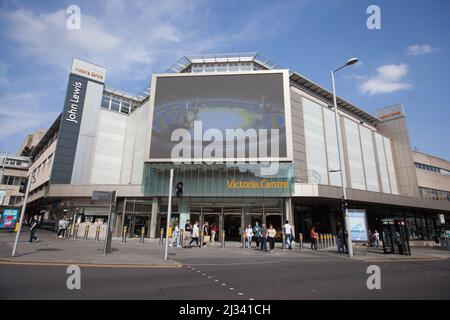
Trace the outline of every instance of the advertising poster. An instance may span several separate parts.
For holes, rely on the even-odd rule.
[[[3,210],[0,214],[0,228],[4,228],[6,229],[15,228],[17,222],[19,218],[19,209],[15,208],[10,208],[12,209],[3,209]]]
[[[349,210],[348,213],[349,228],[351,233],[351,237],[352,241],[357,242],[364,242],[368,241],[368,236],[366,218],[366,214],[365,210]]]

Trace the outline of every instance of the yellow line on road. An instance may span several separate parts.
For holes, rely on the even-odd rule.
[[[0,265],[21,265],[34,266],[63,266],[76,265],[80,267],[108,268],[180,268],[183,266],[180,264],[159,265],[157,264],[142,265],[134,264],[93,264],[87,263],[65,262],[45,262],[23,261],[0,260]]]

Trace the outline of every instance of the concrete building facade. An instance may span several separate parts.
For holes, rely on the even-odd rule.
[[[34,159],[28,173],[35,176],[28,204],[30,213],[45,213],[48,221],[56,221],[60,215],[69,215],[77,225],[104,224],[108,217],[109,203],[91,199],[93,191],[116,191],[117,217],[114,222],[117,236],[126,225],[130,236],[138,235],[143,227],[148,237],[155,237],[167,218],[168,175],[170,168],[175,168],[175,180],[184,182],[184,197],[174,198],[172,218],[183,226],[186,220],[214,223],[224,232],[227,240],[240,240],[239,232],[246,225],[257,221],[272,224],[279,230],[286,219],[293,223],[297,236],[300,232],[307,238],[311,227],[316,226],[322,233],[335,233],[339,224],[344,223],[341,208],[341,190],[336,131],[331,93],[300,74],[283,68],[256,53],[192,56],[181,58],[163,74],[153,75],[151,88],[137,95],[105,87],[106,69],[75,58],[69,76],[65,105],[62,112],[29,154]],[[338,97],[339,122],[345,162],[345,181],[351,208],[366,210],[369,229],[379,229],[382,218],[393,217],[404,219],[411,231],[410,240],[431,240],[440,227],[438,215],[443,213],[446,220],[450,219],[450,201],[444,197],[433,199],[421,196],[422,189],[429,187],[417,167],[420,155],[412,152],[403,105],[398,105],[382,109],[373,115]],[[280,157],[267,160],[279,163],[277,176],[266,178],[259,174],[267,159],[250,159],[250,152],[242,159],[233,158],[210,164],[204,155],[191,161],[162,157],[166,148],[164,134],[180,123],[193,131],[196,120],[209,121],[219,128],[230,119],[229,110],[240,116],[233,124],[252,121],[262,128],[276,128],[286,140],[281,145]],[[164,89],[164,83],[178,84],[177,90]],[[448,164],[433,162],[439,168],[449,170]],[[248,97],[253,91],[258,92],[260,101]],[[441,189],[439,180],[432,180],[433,188]],[[270,78],[277,79],[265,89]],[[266,187],[285,184],[285,188]],[[249,182],[260,187],[251,189]],[[277,111],[277,105],[284,111]]]

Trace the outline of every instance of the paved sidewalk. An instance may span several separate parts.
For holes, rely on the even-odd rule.
[[[304,250],[299,250],[298,243],[293,250],[283,250],[278,242],[274,252],[266,253],[254,248],[242,250],[240,242],[227,242],[225,248],[220,248],[220,243],[217,242],[204,248],[169,248],[168,262],[164,262],[164,246],[158,244],[159,239],[145,240],[145,244],[140,244],[138,239],[134,238],[128,239],[126,243],[122,243],[119,239],[113,239],[112,252],[107,255],[103,255],[103,241],[98,241],[75,239],[63,239],[57,238],[55,233],[40,229],[37,234],[41,242],[31,244],[27,243],[28,237],[28,229],[24,228],[20,240],[16,257],[11,257],[15,234],[10,232],[0,232],[0,261],[40,263],[82,264],[128,266],[167,266],[174,267],[182,264],[199,265],[221,265],[244,264],[276,263],[283,262],[300,262],[305,263],[326,260],[351,261],[346,255],[340,254],[333,248],[326,250],[311,250],[308,244],[304,245]],[[446,251],[436,248],[411,248],[412,256],[388,255],[368,251],[366,247],[354,247],[354,260],[361,261],[391,261],[445,259],[450,258],[450,251]]]

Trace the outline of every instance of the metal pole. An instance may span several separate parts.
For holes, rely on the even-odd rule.
[[[340,125],[340,121],[338,121],[338,117],[337,102],[335,80],[334,71],[331,71],[332,86],[333,94],[333,98],[335,121],[336,131],[338,148],[339,164],[340,173],[342,190],[344,202],[347,198],[346,193],[346,186],[344,182],[345,170],[343,165],[343,161],[342,157],[343,155],[341,151],[342,145],[341,147],[340,131],[341,133]],[[348,214],[348,210],[349,209],[345,208],[344,216],[346,229],[348,233],[347,243],[348,245],[348,253],[349,257],[353,257],[352,241],[349,227]],[[345,240],[345,234],[344,236],[344,242]]]
[[[32,173],[29,178],[27,184],[27,186],[25,194],[21,211],[21,215],[19,221],[19,227],[16,235],[12,253],[12,256],[15,257],[19,239],[23,222],[24,215],[25,213],[30,186],[31,184],[31,180],[34,178],[34,174],[35,170],[33,169]]]
[[[168,209],[167,216],[166,233],[166,237],[165,252],[164,259],[167,263],[168,253],[169,231],[170,222],[171,218],[172,202],[173,181],[173,179],[174,169],[170,169],[170,175],[169,190]]]

